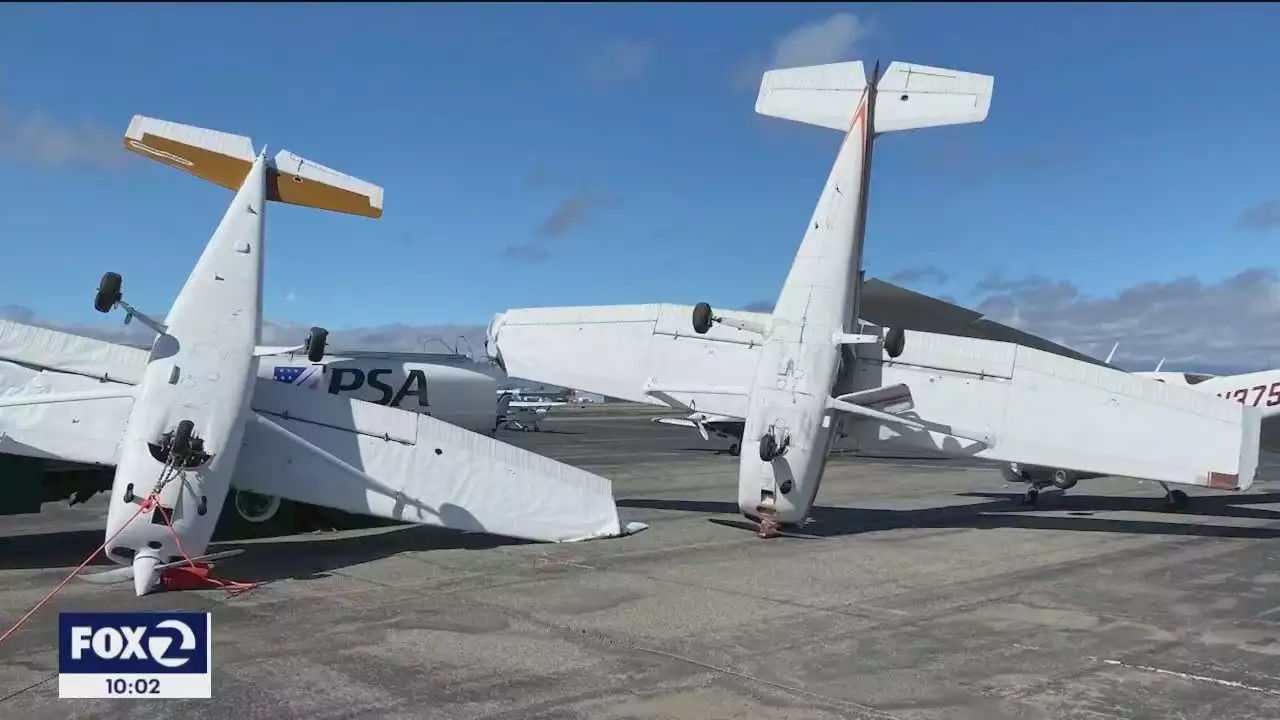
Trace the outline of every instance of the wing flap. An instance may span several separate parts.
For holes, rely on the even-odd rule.
[[[114,466],[118,460],[118,447],[134,403],[133,397],[96,398],[37,404],[0,406],[0,453],[89,464]],[[9,400],[20,397],[54,395],[65,397],[78,393],[88,398],[94,394],[104,394],[114,388],[127,391],[131,386],[121,383],[108,383],[80,375],[37,370],[10,362],[0,361],[0,399]]]
[[[135,385],[139,383],[148,361],[148,350],[141,349],[6,320],[0,320],[0,360],[98,379]]]
[[[254,405],[273,409],[263,422],[249,423],[233,484],[241,489],[356,513],[404,521],[540,541],[567,542],[622,534],[609,480],[420,414],[262,381],[255,392]]]
[[[488,349],[500,359],[509,376],[562,386],[630,401],[740,417],[746,414],[746,396],[716,388],[750,388],[758,358],[760,335],[717,324],[705,336],[694,333],[691,322],[693,307],[668,304],[643,305],[521,309],[509,311],[495,319],[489,330]],[[721,314],[751,320],[760,314],[728,311]]]
[[[1261,425],[1259,412],[1191,389],[1155,383],[1123,372],[1037,350],[994,341],[906,331],[906,350],[894,361],[885,355],[862,357],[854,380],[859,390],[902,383],[910,388],[915,410],[903,416],[921,421],[928,431],[918,431],[872,420],[858,420],[849,426],[865,447],[876,441],[907,444],[988,459],[1182,484],[1248,490],[1257,471]]]

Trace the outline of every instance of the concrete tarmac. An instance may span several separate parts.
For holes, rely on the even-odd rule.
[[[1020,506],[1021,486],[1006,486],[991,467],[946,461],[833,459],[824,482],[815,519],[800,536],[764,541],[741,527],[734,503],[736,461],[715,452],[727,443],[618,412],[551,416],[540,433],[509,434],[511,442],[612,477],[624,519],[648,522],[650,529],[629,538],[564,545],[527,544],[420,528],[385,528],[241,543],[249,551],[218,566],[221,576],[267,583],[235,599],[211,590],[135,598],[129,585],[102,587],[73,582],[0,647],[0,718],[462,719],[590,718],[960,720],[1103,718],[1275,719],[1280,712],[1280,494],[1262,487],[1244,495],[1192,491],[1193,505],[1183,513],[1163,512],[1159,488],[1120,479],[1085,482],[1065,496],[1046,492],[1038,509]],[[206,609],[213,612],[214,697],[211,701],[59,700],[57,696],[57,611]],[[7,629],[101,541],[102,504],[0,520],[0,620]]]

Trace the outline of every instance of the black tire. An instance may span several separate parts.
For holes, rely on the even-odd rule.
[[[733,443],[728,447],[728,452],[731,456],[736,457],[740,456],[740,445],[737,443]]]
[[[212,538],[219,541],[239,540],[285,536],[307,531],[298,520],[297,515],[298,506],[288,500],[266,496],[257,496],[270,501],[270,512],[247,514],[259,516],[249,520],[242,511],[245,498],[240,498],[238,489],[233,488],[228,492]],[[248,494],[256,497],[256,492]]]
[[[1054,486],[1063,491],[1072,489],[1077,484],[1078,479],[1073,473],[1062,470],[1056,470],[1053,476],[1053,482]]]
[[[1179,489],[1174,489],[1170,491],[1167,501],[1169,505],[1172,509],[1179,510],[1185,509],[1189,503],[1189,496],[1183,491]]]
[[[1036,488],[1031,488],[1024,495],[1022,501],[1023,505],[1031,505],[1033,506],[1037,504],[1039,495],[1039,490]]]
[[[122,298],[122,276],[113,272],[107,272],[102,277],[95,297],[94,306],[99,313],[109,313]]]
[[[707,333],[713,324],[713,315],[711,306],[706,302],[696,304],[692,314],[692,325],[696,333],[701,334]]]
[[[185,457],[190,453],[194,428],[194,423],[189,420],[184,420],[179,422],[172,441],[171,452],[175,457]]]
[[[312,327],[306,341],[306,349],[309,362],[317,363],[323,360],[327,344],[328,330],[318,327]]]
[[[762,462],[771,462],[777,455],[777,444],[776,440],[772,434],[766,434],[760,438],[759,451],[759,456]]]
[[[896,358],[900,356],[905,348],[905,332],[903,328],[892,328],[886,333],[884,344],[884,349],[890,358]]]

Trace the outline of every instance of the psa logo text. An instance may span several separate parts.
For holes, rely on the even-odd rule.
[[[59,698],[103,698],[124,697],[155,698],[209,698],[211,691],[211,616],[207,613],[61,613],[59,619]]]

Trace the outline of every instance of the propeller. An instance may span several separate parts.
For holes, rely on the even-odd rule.
[[[704,441],[709,441],[709,434],[705,427],[704,423],[707,417],[701,413],[697,413],[689,417],[694,423]]]
[[[83,574],[76,575],[79,579],[92,584],[106,585],[134,581],[139,560],[155,559],[147,556],[135,559],[134,564],[97,573]],[[208,554],[192,558],[189,561],[207,563],[243,553],[245,549],[241,548]],[[168,569],[188,564],[188,560],[185,559],[168,563],[150,565],[149,571],[143,574],[151,574]]]

